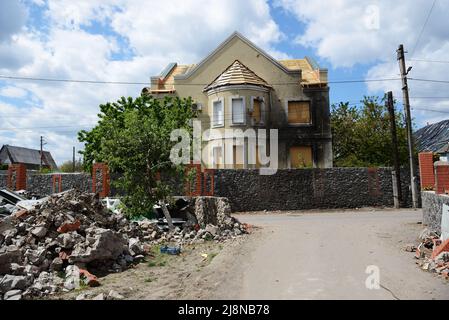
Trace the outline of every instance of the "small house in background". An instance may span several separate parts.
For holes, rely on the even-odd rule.
[[[39,170],[41,163],[41,154],[40,150],[26,148],[17,146],[3,145],[0,151],[0,164],[24,164],[28,170]],[[57,170],[57,165],[49,151],[42,151],[42,168],[45,168],[53,170]]]
[[[436,151],[436,154],[440,157],[440,161],[449,161],[449,143],[446,143],[445,145]]]

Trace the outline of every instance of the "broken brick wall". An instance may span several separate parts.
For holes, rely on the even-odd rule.
[[[393,203],[393,193],[391,168],[331,168],[327,169],[280,169],[273,175],[260,175],[258,170],[253,169],[241,170],[215,170],[214,183],[214,196],[229,198],[233,211],[286,210],[328,208],[392,207]],[[402,191],[404,206],[411,207],[410,181],[408,169],[401,170]]]

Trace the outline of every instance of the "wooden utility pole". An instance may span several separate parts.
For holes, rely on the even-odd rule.
[[[39,168],[40,172],[42,170],[43,162],[43,144],[44,146],[43,140],[43,136],[40,136],[40,164]]]
[[[409,154],[410,176],[411,182],[412,200],[412,204],[413,208],[418,208],[418,192],[416,183],[414,157],[413,139],[412,132],[412,128],[410,108],[409,96],[407,80],[407,74],[412,68],[406,69],[405,58],[403,45],[401,43],[397,51],[397,57],[399,64],[402,82],[403,102],[405,111],[407,131],[408,148]]]
[[[76,167],[75,164],[75,146],[73,146],[72,155],[72,172],[75,172]]]
[[[398,208],[402,205],[402,193],[400,173],[400,165],[398,145],[397,139],[396,126],[395,112],[393,99],[393,95],[390,90],[387,94],[386,104],[390,117],[390,127],[392,139],[392,155],[394,168],[393,175],[393,182],[395,182],[394,194],[395,200],[395,207]]]

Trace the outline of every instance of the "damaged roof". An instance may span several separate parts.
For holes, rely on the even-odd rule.
[[[21,163],[35,165],[40,165],[40,150],[26,148],[22,147],[6,145],[2,145],[4,146],[0,149],[0,154],[1,154],[6,152],[11,163]],[[57,169],[57,165],[49,151],[43,151],[43,164],[52,168],[53,169]]]
[[[232,64],[223,71],[214,81],[204,88],[204,92],[212,89],[229,85],[238,85],[247,84],[267,87],[271,87],[266,83],[266,81],[257,75],[251,70],[244,65],[238,60],[235,60]]]
[[[449,143],[449,118],[448,120],[444,120],[434,124],[428,125],[416,131],[414,135],[418,151],[420,152],[425,151],[437,152],[442,148]]]

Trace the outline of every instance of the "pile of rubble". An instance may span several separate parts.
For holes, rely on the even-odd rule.
[[[419,236],[421,243],[416,247],[412,245],[407,246],[406,251],[414,251],[418,266],[423,270],[437,274],[447,280],[449,280],[449,239],[443,242],[437,234],[426,229]]]
[[[71,190],[60,194],[56,194],[36,202],[29,209],[20,209],[0,221],[0,299],[29,299],[59,292],[72,290],[84,285],[96,286],[100,283],[95,275],[119,272],[142,259],[150,249],[152,244],[174,242],[181,247],[185,244],[210,240],[224,241],[247,232],[248,226],[240,223],[227,213],[221,218],[218,225],[206,224],[202,230],[198,223],[177,227],[172,231],[165,231],[158,220],[145,219],[138,221],[130,221],[121,213],[109,211],[101,202],[97,195]]]

